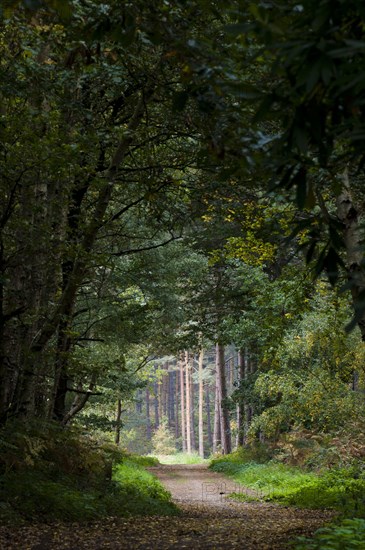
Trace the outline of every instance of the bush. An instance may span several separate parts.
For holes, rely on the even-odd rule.
[[[365,479],[363,475],[359,475],[355,472],[350,470],[336,470],[324,473],[322,476],[317,476],[309,483],[299,487],[284,498],[287,504],[303,507],[318,508],[330,508],[338,510],[341,514],[347,517],[365,517]]]
[[[143,466],[157,465],[158,461],[150,457],[140,457],[128,455],[109,443],[94,440],[84,436],[76,430],[62,430],[53,424],[27,427],[13,424],[12,430],[8,427],[0,432],[0,519],[13,522],[28,520],[64,520],[79,521],[95,519],[107,516],[128,516],[132,514],[160,514],[175,513],[176,509],[170,500],[170,496],[155,478],[143,470]]]
[[[152,437],[153,453],[157,455],[173,455],[176,451],[175,438],[168,426],[167,419],[163,418],[161,421],[159,426]]]
[[[127,460],[134,463],[135,464],[144,467],[153,467],[159,465],[160,463],[157,457],[149,456],[142,456],[134,454],[129,454],[125,456]]]

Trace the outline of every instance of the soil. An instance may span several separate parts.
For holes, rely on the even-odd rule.
[[[301,535],[309,536],[332,517],[332,513],[327,511],[307,510],[285,507],[264,502],[238,502],[231,499],[228,495],[233,492],[243,492],[250,497],[261,497],[252,490],[243,489],[225,477],[211,471],[204,465],[161,465],[150,469],[172,494],[173,499],[181,511],[181,515],[174,517],[137,517],[125,519],[114,518],[83,524],[72,524],[32,525],[20,528],[16,531],[12,528],[0,527],[0,545],[2,549],[23,550],[133,549],[152,549],[159,550],[183,548],[200,549],[283,550],[290,547],[290,541]]]

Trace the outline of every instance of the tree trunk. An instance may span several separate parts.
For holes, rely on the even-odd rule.
[[[179,420],[179,373],[176,369],[174,374],[175,376],[175,437],[177,441],[180,435]]]
[[[244,423],[244,417],[245,405],[243,397],[242,398],[240,394],[237,406],[237,447],[243,446],[245,442]],[[241,385],[245,378],[245,359],[244,350],[240,349],[238,352],[238,373],[240,385],[239,390],[240,392],[242,388]]]
[[[203,371],[204,351],[205,350],[201,349],[199,355],[199,456],[204,459],[204,425],[203,418],[204,396]]]
[[[142,412],[142,392],[139,388],[136,392],[136,403],[135,401],[136,408],[136,412],[137,414],[141,414]]]
[[[244,404],[244,437],[246,438],[248,432],[250,427],[253,416],[253,408],[252,404],[247,401]],[[254,372],[254,366],[252,357],[249,351],[246,349],[246,360],[245,377],[247,377]]]
[[[190,400],[191,408],[190,406],[191,416],[191,420],[190,424],[191,428],[191,449],[193,453],[196,449],[196,445],[195,426],[195,409],[194,407],[195,395],[193,379],[193,369],[194,355],[192,355],[189,362],[190,369],[189,370],[190,393]]]
[[[355,318],[360,329],[362,340],[365,341],[365,309],[363,305],[365,293],[364,245],[364,213],[359,205],[355,204],[352,194],[349,177],[348,168],[346,168],[343,174],[343,185],[341,194],[337,197],[337,211],[338,217],[343,224],[343,235],[345,244],[347,261],[347,271],[355,314]]]
[[[164,385],[164,376],[162,375],[163,376],[159,375],[161,376],[158,382],[158,401],[159,421],[160,424],[163,419],[164,415]]]
[[[96,374],[94,373],[91,378],[88,390],[83,393],[77,394],[73,402],[69,411],[67,412],[62,421],[62,426],[68,424],[73,417],[84,408],[96,384]],[[78,389],[82,392],[82,385],[80,384]]]
[[[175,428],[175,387],[176,383],[175,376],[176,372],[168,370],[168,414],[169,428]]]
[[[146,434],[147,440],[151,440],[152,435],[151,430],[151,426],[150,407],[150,392],[149,387],[147,384],[146,391]]]
[[[205,402],[206,400],[206,415],[207,435],[208,445],[209,449],[212,449],[213,444],[213,440],[211,422],[210,398],[210,388],[209,384],[206,384],[206,392],[205,390],[206,397]]]
[[[220,399],[221,419],[221,430],[222,448],[223,454],[227,454],[231,453],[231,435],[229,415],[229,411],[227,401],[227,393],[225,371],[224,346],[220,343],[216,343],[216,365]]]
[[[214,421],[213,444],[213,453],[216,454],[221,443],[221,416],[220,395],[220,391],[218,378],[218,374],[216,372],[215,383],[215,398]]]
[[[182,445],[182,449],[184,453],[187,451],[186,426],[185,419],[186,419],[185,412],[185,399],[184,376],[184,362],[182,354],[179,361],[180,363],[180,394],[181,416],[181,427]]]
[[[117,402],[116,422],[115,429],[115,442],[118,447],[120,443],[121,425],[121,416],[122,412],[121,403],[121,399],[118,399]]]
[[[15,409],[14,413],[20,417],[33,416],[35,404],[35,391],[39,369],[43,359],[43,353],[47,344],[57,331],[60,323],[69,310],[73,309],[79,290],[89,266],[89,256],[93,249],[98,235],[105,222],[105,215],[113,193],[118,168],[125,158],[133,142],[135,132],[143,118],[145,112],[146,104],[152,96],[155,87],[155,83],[150,82],[138,99],[133,113],[129,120],[127,130],[121,139],[111,160],[108,170],[103,174],[104,179],[94,203],[96,208],[90,214],[90,221],[83,230],[82,234],[78,240],[78,255],[74,262],[65,287],[62,292],[53,311],[48,314],[27,343],[26,352],[27,361],[23,361],[24,367],[22,376],[18,378],[16,397],[13,407]],[[39,308],[39,295],[33,284],[33,294],[34,312]],[[67,423],[69,415],[81,405],[82,399],[66,414],[63,423]],[[42,274],[38,269],[36,273],[30,273],[32,279],[42,280]],[[30,272],[35,265],[32,261]]]
[[[154,407],[155,421],[154,426],[156,431],[158,428],[160,423],[159,410],[158,385],[158,383],[156,379],[154,382]],[[155,367],[155,374],[157,370],[157,367]]]
[[[230,382],[229,381],[230,392],[232,392],[234,387],[235,368],[235,361],[234,354],[230,360]]]
[[[189,353],[185,351],[185,379],[186,401],[186,450],[189,455],[192,451],[191,432],[191,395],[190,374]]]

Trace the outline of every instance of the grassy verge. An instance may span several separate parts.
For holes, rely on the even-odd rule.
[[[228,475],[241,485],[257,491],[256,500],[262,499],[304,508],[321,509],[332,509],[338,511],[339,517],[337,523],[319,530],[312,539],[300,538],[294,546],[298,550],[311,550],[324,549],[331,550],[342,549],[365,548],[365,475],[364,471],[349,468],[345,469],[329,470],[320,475],[273,461],[261,463],[254,462],[242,451],[213,460],[210,465],[211,469]],[[256,499],[252,495],[234,494],[235,499],[247,501]]]
[[[349,469],[341,469],[328,471],[320,475],[273,461],[261,464],[242,461],[238,452],[212,461],[210,466],[214,471],[221,472],[231,477],[240,484],[255,490],[261,495],[264,500],[271,500],[285,504],[306,508],[328,508],[338,510],[344,517],[360,517],[365,516],[365,474]]]
[[[60,431],[52,426],[44,429],[31,432],[17,431],[0,435],[7,435],[6,439],[0,437],[0,521],[16,523],[27,521],[88,521],[112,516],[157,515],[175,514],[177,510],[168,493],[156,478],[147,472],[143,467],[156,465],[156,459],[122,454],[115,446],[86,438],[75,432]]]
[[[197,454],[178,453],[171,455],[157,455],[158,461],[162,464],[196,464],[207,463],[210,461],[207,459],[203,459]]]
[[[125,460],[116,466],[113,478],[117,484],[118,493],[121,498],[121,502],[120,515],[172,515],[176,513],[177,509],[171,501],[171,495],[162,485],[160,481],[142,467],[156,465],[156,461],[151,460],[148,462],[146,457],[140,457],[137,461],[132,459]]]

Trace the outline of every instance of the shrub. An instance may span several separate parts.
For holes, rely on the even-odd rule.
[[[12,431],[8,427],[0,432],[0,519],[13,522],[27,520],[64,520],[79,521],[95,519],[107,516],[125,516],[144,513],[157,514],[175,513],[176,509],[170,500],[170,496],[153,476],[143,470],[143,466],[155,465],[158,461],[149,457],[140,457],[128,455],[112,444],[86,437],[76,430],[62,430],[54,424],[25,427],[14,424]]]
[[[153,453],[157,455],[173,455],[176,451],[175,438],[168,426],[167,419],[163,418],[161,421],[159,426],[152,437]]]

